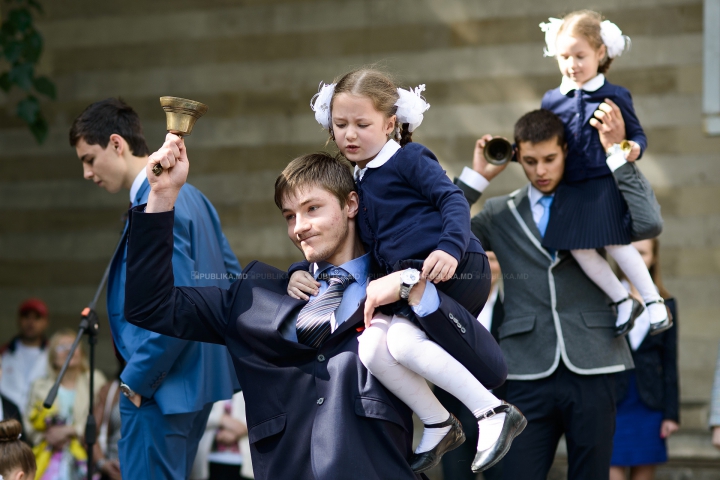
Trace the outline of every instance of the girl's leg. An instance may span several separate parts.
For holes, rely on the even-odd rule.
[[[432,392],[424,378],[400,364],[393,358],[388,349],[387,342],[387,332],[392,318],[384,315],[376,315],[372,321],[371,327],[367,328],[359,338],[359,344],[358,353],[361,361],[372,374],[390,391],[408,406],[420,419],[426,426],[444,422],[449,418],[450,414],[440,403]],[[435,428],[426,428],[416,453],[428,451],[435,447],[449,431],[451,426]]]
[[[626,469],[623,467],[612,466],[611,465],[610,470],[609,480],[626,480]]]
[[[631,245],[606,246],[607,252],[613,257],[628,279],[633,284],[640,294],[647,305],[649,302],[648,309],[651,323],[658,323],[664,321],[667,316],[667,311],[664,303],[649,303],[662,299],[659,295],[648,270],[639,252]]]
[[[390,354],[401,364],[453,395],[471,410],[476,417],[489,409],[499,406],[502,402],[489,391],[459,362],[440,346],[429,339],[425,333],[409,320],[395,316],[387,333],[387,344]],[[478,450],[485,450],[494,444],[499,438],[506,415],[502,413],[482,421],[478,442]]]
[[[643,465],[641,466],[631,467],[630,472],[630,480],[653,480],[655,477],[655,465]]]
[[[622,325],[629,321],[631,316],[633,303],[628,297],[628,292],[617,277],[608,263],[595,249],[580,249],[578,250],[572,250],[571,253],[586,274],[613,302],[617,304],[617,317],[616,326]]]

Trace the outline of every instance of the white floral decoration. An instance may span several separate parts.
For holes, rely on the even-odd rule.
[[[627,36],[622,34],[622,32],[618,26],[609,20],[604,20],[601,24],[601,37],[607,49],[607,54],[609,58],[615,58],[621,55],[625,51],[630,49],[631,43],[630,38]]]
[[[331,121],[330,107],[336,84],[325,84],[324,82],[320,82],[318,93],[315,94],[311,99],[310,104],[311,108],[315,113],[315,120],[325,129],[329,129]]]
[[[545,41],[546,45],[544,48],[544,56],[549,57],[555,57],[557,53],[556,46],[558,31],[563,23],[562,19],[550,17],[547,22],[541,23],[539,25],[541,29],[545,34]]]
[[[413,132],[423,121],[423,113],[430,108],[430,104],[427,103],[421,94],[425,89],[425,83],[415,88],[407,90],[400,88],[397,89],[399,97],[394,105],[397,106],[396,115],[399,124],[409,124],[408,128],[409,132]]]

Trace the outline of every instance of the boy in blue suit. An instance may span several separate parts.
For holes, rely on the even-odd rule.
[[[128,323],[124,316],[127,243],[127,227],[123,239],[113,257],[107,289],[107,307],[114,343],[127,364],[121,375],[121,412],[122,438],[119,443],[120,464],[123,478],[172,479],[188,478],[213,402],[231,397],[240,387],[227,350],[220,346],[172,338],[145,330]],[[70,132],[70,141],[83,165],[84,177],[113,194],[122,189],[130,190],[131,206],[146,203],[150,190],[145,168],[149,152],[138,116],[131,107],[118,99],[110,98],[90,105],[75,121]],[[222,232],[217,212],[207,198],[192,185],[185,185],[180,192],[175,208],[172,264],[176,285],[229,287],[242,271]]]

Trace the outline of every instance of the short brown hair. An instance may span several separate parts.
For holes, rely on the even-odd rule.
[[[318,152],[301,156],[291,161],[278,177],[275,183],[275,202],[279,209],[283,208],[282,203],[286,196],[295,192],[299,189],[308,186],[318,186],[332,193],[338,200],[342,208],[345,206],[348,195],[356,189],[351,169],[351,164],[339,154],[334,156],[324,152]]]
[[[517,147],[522,142],[528,142],[535,144],[556,138],[559,145],[564,147],[565,143],[565,133],[563,121],[557,115],[550,111],[545,109],[539,109],[530,112],[524,115],[516,122],[514,130],[514,140]]]
[[[604,45],[601,34],[601,24],[604,18],[600,13],[590,10],[581,10],[572,12],[563,17],[563,22],[558,31],[558,36],[565,31],[574,36],[578,36],[587,40],[590,45],[597,51],[600,47]],[[601,60],[598,66],[598,73],[606,73],[609,69],[613,59],[608,56],[606,48],[605,57]]]
[[[11,419],[0,422],[0,476],[9,477],[10,473],[18,468],[25,473],[28,477],[36,472],[36,462],[33,452],[27,444],[20,440],[20,435],[22,431],[22,427],[19,421],[15,419]]]

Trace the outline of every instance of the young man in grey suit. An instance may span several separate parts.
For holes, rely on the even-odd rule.
[[[565,433],[568,447],[568,479],[607,480],[615,422],[614,373],[634,368],[626,340],[613,334],[615,315],[602,291],[587,277],[568,251],[551,252],[541,246],[550,211],[550,201],[563,175],[565,155],[564,126],[558,117],[546,110],[536,110],[522,117],[515,126],[516,156],[531,183],[508,195],[489,199],[481,212],[472,219],[472,230],[487,251],[494,251],[504,274],[505,300],[505,320],[499,330],[499,343],[508,364],[507,401],[518,406],[528,419],[528,428],[515,441],[503,464],[503,479],[546,479],[560,438]],[[631,218],[638,221],[634,232],[637,237],[660,233],[661,221],[652,191],[633,163],[625,163],[613,172],[628,204]],[[466,169],[457,182],[471,202],[478,199],[483,188],[506,167],[487,164],[481,153],[489,136],[477,141],[473,170]],[[601,133],[601,139],[611,145],[619,141]]]

